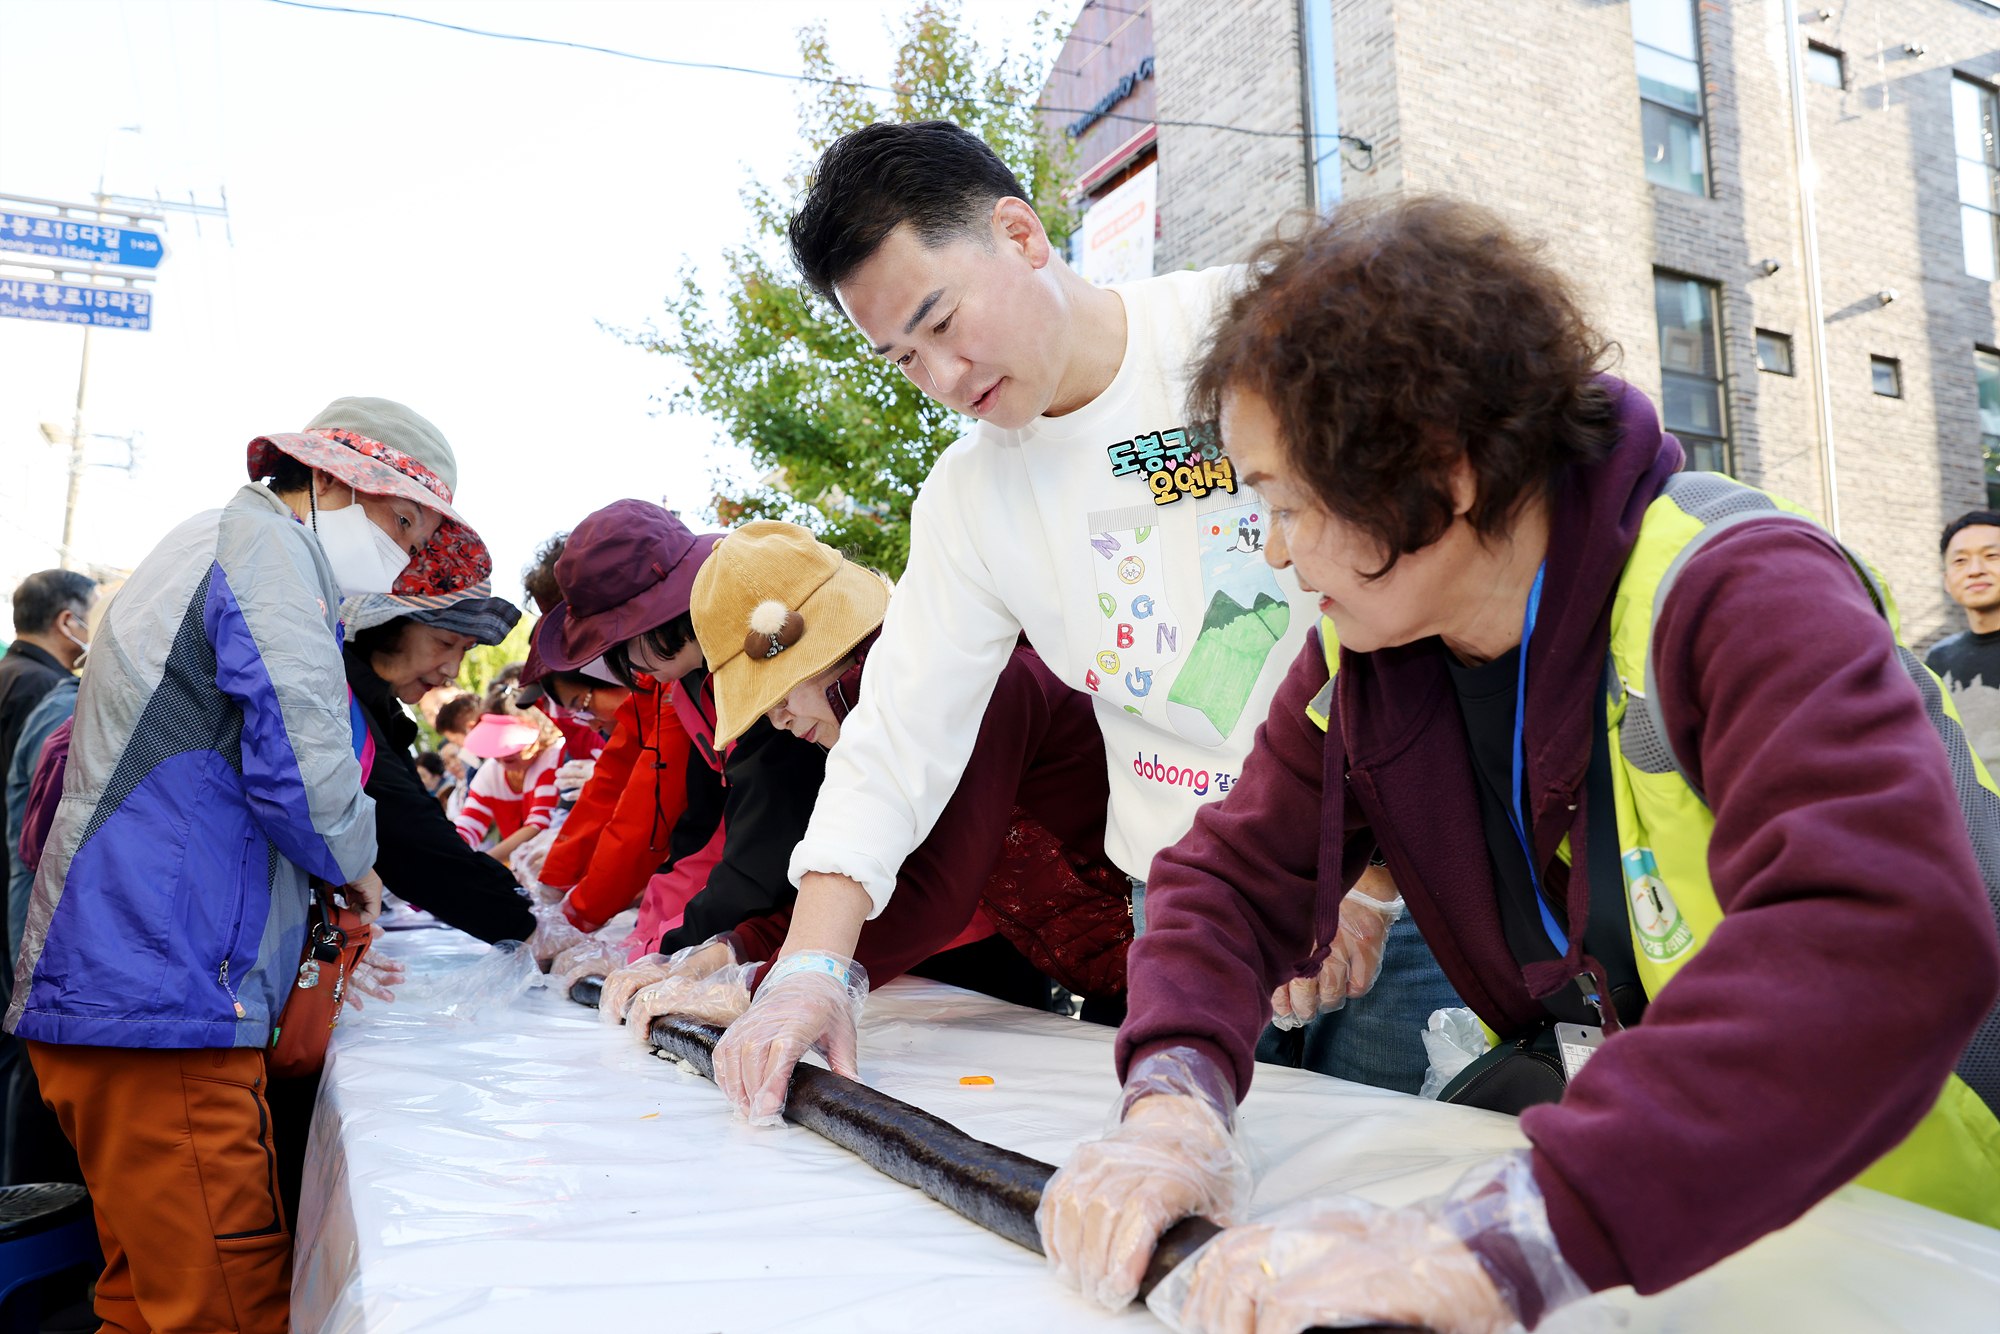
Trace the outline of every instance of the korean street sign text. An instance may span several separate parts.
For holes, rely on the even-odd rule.
[[[74,263],[109,264],[147,268],[156,268],[164,254],[159,234],[136,228],[0,210],[0,255],[8,252]]]
[[[150,329],[150,310],[154,294],[136,289],[81,286],[72,284],[22,281],[0,278],[0,317],[145,331]]]

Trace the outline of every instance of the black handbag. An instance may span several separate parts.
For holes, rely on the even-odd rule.
[[[1647,999],[1637,971],[1624,899],[1624,877],[1618,849],[1606,710],[1596,710],[1592,750],[1586,777],[1589,815],[1614,812],[1607,836],[1587,838],[1590,903],[1584,948],[1607,971],[1612,1003],[1624,1027],[1636,1026],[1643,1015]],[[1567,1082],[1553,1019],[1528,1032],[1494,1047],[1467,1066],[1439,1092],[1438,1101],[1517,1115],[1530,1106],[1561,1101]],[[1604,677],[1607,696],[1620,687],[1608,653]]]

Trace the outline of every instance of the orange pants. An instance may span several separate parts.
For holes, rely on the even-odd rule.
[[[96,1289],[95,1313],[111,1334],[284,1334],[288,1329],[293,1244],[280,1200],[266,1090],[266,1055],[258,1048],[161,1050],[25,1043],[44,1097],[75,1148],[93,1201],[106,1266]]]

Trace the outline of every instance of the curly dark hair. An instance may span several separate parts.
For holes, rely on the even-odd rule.
[[[1540,244],[1515,235],[1492,211],[1443,196],[1408,196],[1343,206],[1302,234],[1270,241],[1253,257],[1251,280],[1216,327],[1190,387],[1190,413],[1196,421],[1215,422],[1227,393],[1252,392],[1271,407],[1293,465],[1329,512],[1377,540],[1386,555],[1378,579],[1402,557],[1439,539],[1455,520],[1450,474],[1461,456],[1470,462],[1478,489],[1466,520],[1484,537],[1504,529],[1523,499],[1549,493],[1569,467],[1604,457],[1616,437],[1616,399],[1601,374],[1614,347],[1591,327],[1567,281],[1542,257]]]
[[[546,539],[536,550],[533,560],[522,572],[523,587],[536,604],[539,613],[545,615],[565,598],[555,577],[555,566],[565,549],[568,533],[562,531]]]

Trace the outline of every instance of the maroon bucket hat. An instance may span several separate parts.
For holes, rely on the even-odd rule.
[[[678,518],[660,506],[635,499],[620,500],[589,515],[571,534],[553,572],[565,598],[540,621],[532,638],[541,658],[551,669],[576,670],[611,648],[688,612],[694,578],[713,547],[725,533],[693,534]]]

